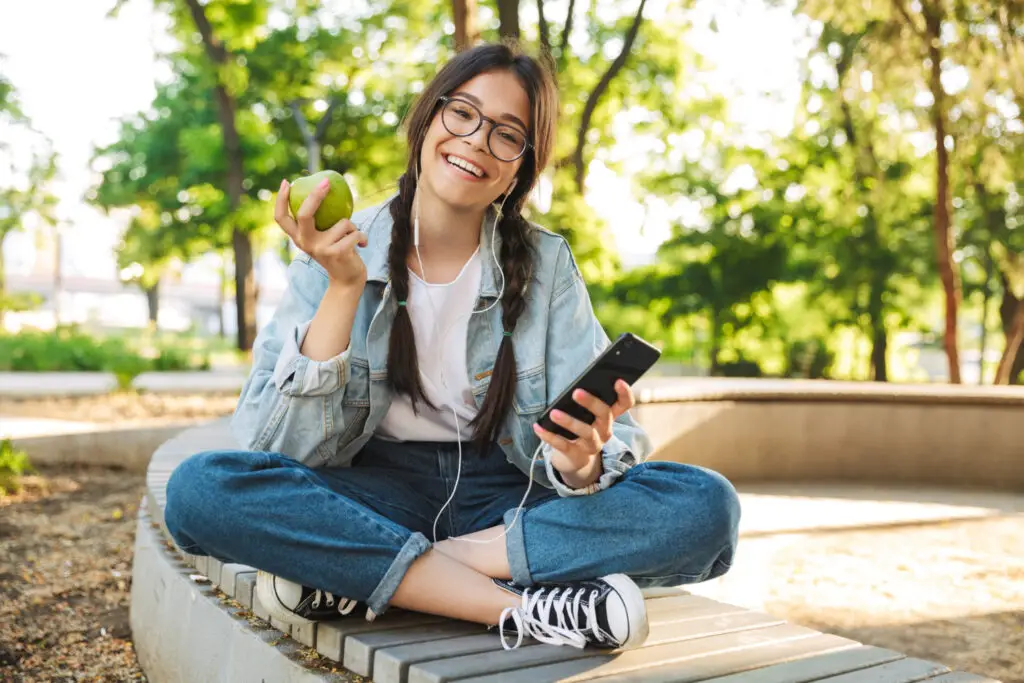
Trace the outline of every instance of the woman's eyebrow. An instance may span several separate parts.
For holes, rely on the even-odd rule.
[[[483,102],[475,96],[465,91],[457,91],[451,94],[454,96],[457,95],[463,97],[475,104],[479,107],[483,107]],[[528,126],[519,118],[509,113],[503,113],[499,118],[511,121],[522,127],[524,131],[528,130]]]

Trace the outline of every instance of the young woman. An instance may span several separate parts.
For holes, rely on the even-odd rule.
[[[254,345],[254,365],[232,421],[233,431],[246,450],[201,453],[180,464],[169,482],[165,515],[168,527],[182,550],[258,567],[257,597],[274,617],[293,623],[340,618],[362,603],[369,619],[392,606],[499,626],[504,647],[517,647],[524,637],[579,647],[629,648],[641,644],[649,633],[641,587],[677,585],[710,579],[728,571],[736,544],[739,507],[734,489],[722,476],[702,468],[670,462],[645,462],[651,443],[628,412],[635,402],[630,387],[620,380],[614,406],[581,392],[573,397],[597,417],[592,426],[556,412],[554,420],[577,437],[569,441],[535,424],[546,407],[610,342],[595,317],[584,283],[565,240],[526,221],[520,213],[554,147],[558,104],[555,83],[546,66],[509,44],[479,46],[454,56],[425,89],[406,120],[410,156],[396,196],[318,233],[311,217],[329,189],[320,186],[291,217],[286,182],[281,183],[275,219],[304,254],[290,265],[288,293]]]

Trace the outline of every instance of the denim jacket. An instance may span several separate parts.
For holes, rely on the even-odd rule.
[[[357,250],[367,266],[367,282],[357,307],[349,348],[334,358],[318,362],[300,354],[301,343],[328,285],[328,275],[318,263],[303,253],[288,266],[288,289],[269,323],[260,330],[253,348],[253,366],[232,419],[232,430],[237,440],[249,450],[280,452],[309,466],[347,466],[373,434],[390,407],[390,391],[386,380],[388,340],[398,304],[391,290],[387,260],[393,222],[386,202],[356,213],[351,221],[367,235],[368,247]],[[529,475],[533,456],[541,442],[531,428],[546,408],[610,342],[593,313],[591,300],[566,240],[555,234],[532,225],[530,237],[534,250],[533,272],[525,294],[527,304],[512,333],[517,375],[513,404],[500,429],[498,443],[507,460]],[[647,457],[652,447],[647,436],[628,412],[618,418],[602,453],[603,471],[597,483],[581,490],[567,486],[550,464],[550,448],[542,448],[543,466],[533,467],[533,480],[563,496],[582,495],[607,488],[629,468]],[[501,305],[469,317],[466,359],[470,383],[478,408],[482,405],[502,336]],[[482,278],[476,309],[487,308],[498,296],[502,280],[491,253],[493,209],[487,213],[481,227]],[[494,247],[500,258],[500,234]]]

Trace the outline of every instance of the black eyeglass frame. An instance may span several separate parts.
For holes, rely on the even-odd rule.
[[[528,150],[534,147],[527,134],[517,127],[506,123],[498,122],[484,114],[477,105],[467,100],[457,97],[439,96],[437,101],[442,102],[441,113],[442,124],[449,133],[458,137],[468,137],[476,133],[486,120],[491,124],[491,129],[487,136],[488,152],[496,159],[503,162],[510,163],[522,158]],[[468,133],[457,133],[448,128],[444,118],[444,108],[448,103],[455,101],[465,105],[475,110],[479,117],[476,127]],[[524,135],[525,143],[521,152],[511,159],[504,159],[494,153],[491,143],[491,136],[498,127],[506,127]]]

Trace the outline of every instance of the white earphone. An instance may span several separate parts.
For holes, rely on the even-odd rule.
[[[495,301],[486,308],[472,311],[459,317],[450,325],[443,335],[438,334],[439,330],[435,327],[435,332],[440,342],[435,345],[439,354],[445,347],[444,342],[456,323],[464,317],[470,317],[476,313],[484,313],[500,303],[504,293],[506,279],[496,249],[496,228],[503,215],[503,206],[518,182],[518,178],[514,178],[500,204],[495,207],[495,217],[492,223],[491,250],[493,259],[501,277],[501,284]],[[531,461],[528,486],[511,522],[500,535],[488,540],[476,540],[454,537],[449,540],[472,543],[487,544],[504,537],[517,521],[532,488],[533,480],[533,468],[543,447],[542,442],[534,452]],[[452,411],[455,425],[458,451],[458,463],[456,479],[452,492],[436,516],[433,525],[433,542],[437,542],[437,523],[444,511],[455,497],[461,475],[462,441],[458,415],[453,406]],[[413,211],[413,241],[422,281],[428,281],[419,248],[419,203],[418,186],[419,168],[417,163],[416,170],[416,184]],[[439,361],[442,385],[448,389],[444,373],[444,363]],[[428,294],[427,299],[430,305],[432,317],[436,324],[438,317]]]

